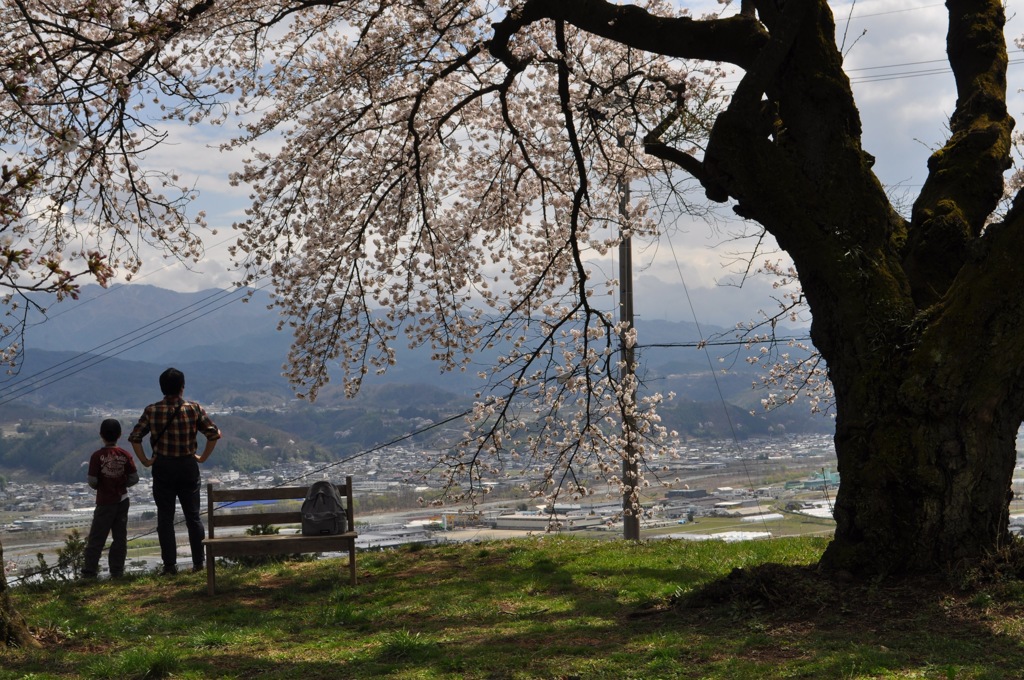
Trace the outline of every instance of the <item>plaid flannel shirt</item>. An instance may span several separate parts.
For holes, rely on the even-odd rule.
[[[129,442],[141,443],[147,434],[151,434],[151,445],[154,455],[173,457],[195,456],[197,450],[197,432],[201,432],[209,440],[220,439],[221,432],[197,402],[190,402],[174,396],[168,396],[161,401],[147,406],[128,438]],[[153,444],[153,437],[159,437]]]

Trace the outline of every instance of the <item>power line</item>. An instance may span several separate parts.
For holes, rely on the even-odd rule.
[[[116,286],[105,288],[98,294],[90,298],[83,300],[78,300],[76,304],[70,304],[66,303],[62,304],[56,312],[52,314],[48,314],[43,320],[32,324],[32,327],[40,325],[53,318],[55,318],[76,310],[101,298],[118,291],[130,284],[122,284]],[[170,263],[146,273],[137,276],[133,279],[137,283],[160,272],[171,268],[175,263]],[[209,248],[216,248],[232,241],[233,237],[230,236],[216,243],[212,244]]]
[[[8,388],[32,382],[37,378],[46,374],[58,367],[75,361],[83,357],[91,356],[101,351],[106,351],[104,348],[117,349],[130,342],[134,342],[133,336],[144,336],[155,332],[152,325],[147,325],[128,332],[82,352],[39,373],[12,382],[5,380]],[[172,312],[157,319],[155,324],[189,313],[190,308],[229,292],[220,290],[214,294]],[[45,321],[33,325],[42,325]],[[120,287],[113,290],[124,290]],[[114,291],[108,291],[103,294],[107,294]],[[92,301],[87,299],[86,303]]]
[[[925,64],[948,64],[947,59],[933,59],[931,60],[926,60],[900,63],[876,66],[860,67],[858,68],[844,69],[847,73],[862,71],[886,69],[901,67],[924,65]]]
[[[860,76],[850,78],[851,83],[864,83],[877,82],[934,75],[940,75],[951,74],[952,72],[947,63],[946,67],[940,67],[880,74]],[[893,66],[887,66],[869,67],[862,69],[850,69],[850,72],[864,70],[872,70],[890,68],[895,68],[902,65],[895,65]],[[1009,60],[1007,65],[1013,65],[1024,63],[1024,59],[1018,58]],[[921,64],[940,62],[944,60],[934,60],[934,62],[917,62]]]
[[[699,345],[690,345],[696,346],[703,350],[723,409],[723,413],[729,428],[734,446],[739,449],[738,437],[734,423],[729,411],[729,405],[725,398],[718,376],[718,372],[713,363],[708,347],[710,345],[727,345],[748,344],[744,341],[705,341],[692,301],[678,257],[671,239],[668,239],[669,248],[676,266],[676,269],[700,339]],[[752,476],[745,459],[741,459],[741,464],[748,484],[752,489],[754,485]],[[758,509],[761,514],[761,522],[765,530],[769,530],[762,510],[760,498],[757,498]],[[667,342],[666,346],[672,344]]]
[[[265,285],[254,289],[241,288],[220,290],[198,301],[158,318],[154,323],[138,328],[32,375],[4,386],[7,392],[0,397],[0,407],[15,400],[87,369],[200,319],[249,295],[252,290],[261,290]],[[242,291],[242,295],[234,296],[237,291]],[[102,350],[101,354],[94,353]]]
[[[680,347],[691,348],[702,348],[708,346],[744,346],[750,344],[762,344],[768,341],[760,341],[744,339],[739,339],[735,340],[709,341],[670,343],[638,343],[637,348],[676,348]],[[771,342],[778,344],[783,344],[789,342],[796,342],[811,341],[811,336],[781,336],[772,338]]]
[[[221,289],[199,300],[157,319],[153,324],[136,329],[69,358],[40,372],[13,382],[9,379],[0,382],[0,392],[8,390],[6,397],[0,395],[0,406],[85,370],[178,328],[193,322],[257,290],[261,290],[270,284],[264,284],[251,288],[235,288]],[[80,308],[107,295],[126,289],[126,285],[104,289],[102,293],[71,306],[62,306],[57,313],[45,316],[41,321],[31,324],[31,327],[39,326],[52,319]],[[191,319],[187,318],[195,307],[201,309],[216,303],[218,298],[232,295],[239,290],[245,291],[244,295],[235,298]],[[154,325],[174,319],[179,316],[180,323],[173,328],[167,328],[161,331],[150,330]],[[145,278],[172,266],[166,265],[140,277]],[[94,353],[105,348],[118,351],[109,354],[95,355]],[[47,375],[68,364],[73,365],[53,375]],[[213,246],[220,246],[232,239],[228,238]]]
[[[0,380],[0,394],[7,389],[8,395],[0,397],[0,405],[4,405],[14,400],[92,367],[169,332],[174,329],[167,329],[160,332],[141,327],[71,357],[31,376]],[[221,289],[210,295],[157,319],[154,324],[170,319],[176,315],[189,316],[191,308],[213,305],[216,297],[229,296],[239,290],[245,290],[247,295],[252,291],[264,289],[268,284],[251,288],[235,288]],[[108,295],[124,290],[128,284],[103,289],[101,293],[72,305],[64,304],[54,314],[45,314],[42,320],[32,323],[29,327],[41,326],[52,319],[77,310]],[[178,327],[189,324],[225,306],[224,304],[194,318],[183,320]],[[172,266],[168,264],[137,278],[144,279]],[[94,353],[109,346],[109,350],[121,349],[111,354],[98,356]],[[59,368],[68,364],[73,365],[59,372],[56,377],[47,377]],[[212,246],[216,247],[232,240],[228,238]]]
[[[860,14],[852,14],[847,18],[852,19],[859,19],[875,17],[908,12],[918,11],[940,7],[944,7],[946,5],[940,3],[927,5],[907,8],[870,13]]]

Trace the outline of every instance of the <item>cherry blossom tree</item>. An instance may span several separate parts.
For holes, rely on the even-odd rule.
[[[254,207],[236,251],[247,267],[247,284],[270,276],[297,337],[288,370],[303,394],[314,397],[329,375],[329,363],[339,359],[347,392],[355,393],[367,372],[387,370],[402,332],[412,344],[429,344],[446,370],[466,370],[474,356],[492,346],[511,347],[485,374],[493,386],[471,415],[466,438],[430,466],[446,480],[449,500],[466,500],[485,490],[483,478],[543,460],[544,482],[532,491],[551,502],[564,493],[578,498],[609,482],[626,496],[624,512],[634,516],[640,511],[636,490],[644,483],[634,465],[667,439],[654,411],[659,395],[638,396],[635,378],[624,367],[619,345],[635,343],[634,332],[608,309],[616,281],[595,276],[591,259],[605,256],[623,237],[655,235],[664,212],[693,209],[679,192],[658,183],[678,181],[673,162],[643,152],[644,139],[694,152],[722,102],[716,68],[644,53],[574,28],[565,22],[521,26],[516,45],[494,41],[492,24],[504,15],[503,7],[458,3],[413,5],[383,3],[367,17],[361,4],[334,6],[331,21],[356,26],[348,40],[325,30],[322,11],[294,14],[285,32],[263,29],[276,23],[267,18],[242,37],[266,51],[256,57],[234,42],[216,52],[241,55],[213,86],[220,91],[239,88],[234,114],[246,122],[239,146],[279,133],[280,149],[257,153],[235,180],[254,187]],[[617,473],[625,451],[628,477]],[[288,66],[264,71],[268,62]]]
[[[234,181],[251,187],[252,206],[235,245],[243,282],[270,279],[295,342],[287,367],[299,393],[314,398],[336,363],[350,393],[371,373],[388,369],[399,343],[429,344],[448,370],[471,370],[473,358],[493,347],[508,347],[486,372],[494,390],[481,396],[464,440],[438,461],[455,498],[476,492],[483,477],[543,460],[546,496],[590,494],[600,481],[620,485],[628,496],[645,478],[619,475],[621,458],[642,465],[667,440],[655,413],[660,396],[641,391],[623,357],[641,341],[605,301],[617,282],[594,268],[625,237],[659,235],[665,214],[694,209],[680,184],[685,176],[700,184],[705,195],[771,234],[790,257],[813,319],[811,334],[835,394],[836,444],[842,483],[835,503],[836,532],[821,564],[859,574],[934,572],[1006,546],[1015,435],[1024,415],[1023,273],[1015,246],[1024,224],[1019,201],[995,220],[1010,162],[1012,119],[1007,112],[1004,10],[996,0],[949,0],[947,52],[958,90],[947,141],[929,158],[929,175],[907,218],[890,202],[861,143],[861,125],[826,0],[744,0],[738,12],[696,18],[658,1],[624,4],[602,0],[224,0],[85,3],[68,0],[11,0],[3,11],[14,37],[5,46],[5,140],[20,169],[40,169],[33,208],[43,212],[24,229],[78,229],[100,243],[111,265],[131,268],[134,239],[152,239],[183,258],[197,255],[196,221],[183,217],[188,190],[146,169],[144,150],[160,142],[159,117],[229,126],[240,131],[227,146],[252,150]],[[723,99],[715,63],[741,70],[741,82]]]

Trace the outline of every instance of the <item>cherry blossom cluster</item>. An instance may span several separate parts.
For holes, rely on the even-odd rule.
[[[202,215],[187,218],[183,210],[195,193],[161,168],[148,167],[144,155],[165,137],[157,125],[161,115],[153,97],[174,94],[174,88],[188,86],[160,51],[188,11],[176,3],[135,3],[26,0],[2,5],[0,19],[4,26],[4,43],[0,49],[0,235],[3,239],[0,284],[7,297],[3,358],[10,359],[17,353],[22,315],[31,306],[43,306],[38,293],[54,294],[56,300],[75,295],[82,279],[105,285],[116,271],[130,276],[140,268],[140,245],[152,244],[170,256],[190,262],[203,256],[202,241],[195,228],[203,226]]]
[[[760,400],[764,410],[772,410],[780,406],[795,403],[801,395],[807,402],[812,413],[829,412],[834,404],[832,386],[828,378],[827,368],[820,354],[809,342],[792,338],[779,339],[775,332],[781,322],[802,323],[807,310],[796,270],[792,265],[785,265],[777,260],[765,260],[757,273],[774,277],[773,286],[780,296],[776,298],[777,308],[774,314],[764,314],[762,319],[737,326],[738,335],[744,340],[744,349],[756,351],[745,359],[747,363],[756,366],[762,371],[760,381],[751,385],[756,389],[767,389],[766,396]]]

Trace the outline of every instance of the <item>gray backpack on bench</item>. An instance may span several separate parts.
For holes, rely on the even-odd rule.
[[[347,515],[342,499],[335,485],[329,481],[322,480],[313,483],[307,491],[307,495],[301,507],[301,523],[303,535],[337,535],[345,532],[347,528]]]

